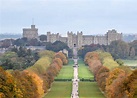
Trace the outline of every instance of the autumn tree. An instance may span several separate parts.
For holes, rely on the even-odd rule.
[[[133,96],[137,96],[137,69],[135,70],[134,70],[132,74],[128,76],[127,85],[127,92],[126,93],[129,98],[137,98]]]
[[[85,56],[84,61],[87,65],[90,59],[95,59],[95,60],[99,59],[99,54],[96,52],[88,52]]]
[[[14,82],[14,77],[12,77],[12,75],[4,70],[0,67],[0,98],[24,98],[22,96],[23,94],[19,88],[17,86],[15,80]]]
[[[117,68],[116,68],[110,72],[109,76],[106,80],[106,92],[107,98],[124,98],[126,93],[125,88],[125,84],[124,84],[126,80],[127,76],[126,78],[126,74],[124,70]]]
[[[96,75],[96,79],[97,83],[101,89],[101,90],[105,92],[106,84],[106,79],[108,78],[110,70],[106,67],[105,66],[101,66],[101,67],[97,73]]]
[[[55,54],[55,58],[60,58],[62,60],[63,64],[64,65],[68,64],[68,60],[66,56],[61,52],[59,52]]]
[[[42,80],[39,78],[41,77],[39,77],[34,73],[31,72],[31,73],[27,71],[13,71],[12,74],[14,77],[18,87],[19,87],[22,93],[23,98],[41,98],[41,95],[45,93],[44,92],[42,87],[43,83],[42,85]]]

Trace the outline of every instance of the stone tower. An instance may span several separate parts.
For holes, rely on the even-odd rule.
[[[68,37],[68,42],[67,43],[70,48],[72,48],[74,44],[73,43],[73,33],[68,31],[67,33]]]
[[[47,32],[47,42],[50,42],[50,37],[51,33],[49,32]]]
[[[77,32],[77,47],[80,48],[83,44],[83,35],[82,31],[80,32],[81,33]]]
[[[36,39],[34,38],[38,39],[38,30],[39,29],[35,28],[35,25],[31,25],[31,28],[23,28],[23,37],[25,37],[29,39]]]
[[[107,39],[107,43],[108,45],[113,41],[118,40],[122,40],[122,33],[116,33],[118,32],[114,29],[110,30],[109,29],[106,35]]]

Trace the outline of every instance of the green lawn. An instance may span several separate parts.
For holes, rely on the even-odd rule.
[[[105,97],[101,92],[98,87],[96,82],[79,82],[79,97],[82,98],[105,98]]]
[[[71,97],[72,87],[72,82],[54,82],[51,88],[51,90],[47,93],[48,94],[43,97],[44,98],[70,98]]]
[[[124,63],[124,65],[131,66],[137,66],[137,60],[122,60]]]
[[[73,79],[73,63],[74,65],[73,60],[69,60],[69,64],[68,65],[64,65],[58,75],[55,79]]]
[[[79,79],[83,79],[81,78],[88,79],[94,79],[94,76],[93,75],[89,70],[88,66],[85,66],[84,62],[81,60],[79,60],[78,63],[79,66],[78,71],[78,75]]]

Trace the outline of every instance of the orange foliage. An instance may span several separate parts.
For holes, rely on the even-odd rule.
[[[132,72],[129,67],[119,67],[119,65],[115,62],[110,53],[104,52],[88,52],[85,57],[84,62],[89,65],[89,69],[93,72],[94,76],[95,77],[98,84],[102,91],[104,91],[105,94],[107,98],[133,98],[136,94],[137,96],[137,70],[136,70]]]
[[[99,55],[98,52],[88,52],[85,56],[85,57],[84,61],[87,65],[90,59],[95,59],[95,60],[99,59]]]
[[[23,71],[26,73],[31,77],[32,77],[32,84],[33,82],[36,86],[36,91],[38,95],[38,97],[36,98],[40,98],[44,93],[43,86],[43,80],[36,74],[32,72],[30,72],[26,70]]]
[[[14,97],[18,98],[22,98],[22,93],[19,88],[17,88],[16,84],[13,77],[12,76],[12,75],[7,72],[0,67],[0,98],[16,98]]]
[[[60,58],[62,60],[63,64],[64,65],[68,64],[68,62],[67,57],[61,52],[59,52],[55,54],[55,58]]]
[[[41,98],[44,93],[46,93],[49,88],[50,88],[51,84],[54,80],[54,78],[59,72],[62,67],[63,64],[67,64],[68,62],[67,58],[66,57],[63,53],[59,52],[53,57],[53,55],[54,53],[50,51],[45,51],[41,53],[41,57],[34,65],[27,69],[23,71],[16,70],[11,72],[11,74],[10,74],[4,70],[0,67],[0,98]],[[50,56],[50,53],[52,53],[52,56]],[[46,57],[45,55],[46,53]]]
[[[133,98],[134,95],[137,95],[137,69],[135,70],[134,70],[132,74],[129,76],[128,77],[127,83],[128,81],[127,88],[128,88],[127,91],[127,96],[128,94],[129,98]]]
[[[56,64],[60,67],[58,68],[62,68],[63,63],[60,58],[55,58],[53,61],[53,63],[58,63]]]
[[[14,77],[18,87],[19,87],[22,92],[23,96],[23,98],[39,98],[40,96],[38,92],[37,91],[38,88],[37,87],[36,83],[34,81],[33,77],[26,71],[13,71],[12,74]]]
[[[101,89],[101,90],[105,92],[106,84],[106,79],[107,79],[109,75],[109,71],[110,71],[107,67],[103,66],[102,66],[97,73],[96,78],[96,80],[98,84]]]
[[[110,72],[109,76],[106,81],[106,86],[107,98],[123,98],[124,97],[126,93],[124,83],[126,79],[126,74],[124,70],[117,68],[116,68]]]
[[[97,60],[93,59],[94,60],[90,60],[92,61],[88,63],[90,64],[88,64],[91,71],[93,72],[94,76],[95,77],[98,71],[101,67],[102,65],[100,61],[101,60]]]

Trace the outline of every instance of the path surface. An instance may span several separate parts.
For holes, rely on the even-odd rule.
[[[71,98],[79,98],[78,89],[78,80],[79,82],[78,75],[78,60],[76,59],[74,59],[74,67],[73,65],[74,69],[74,77],[73,81],[72,90]]]

